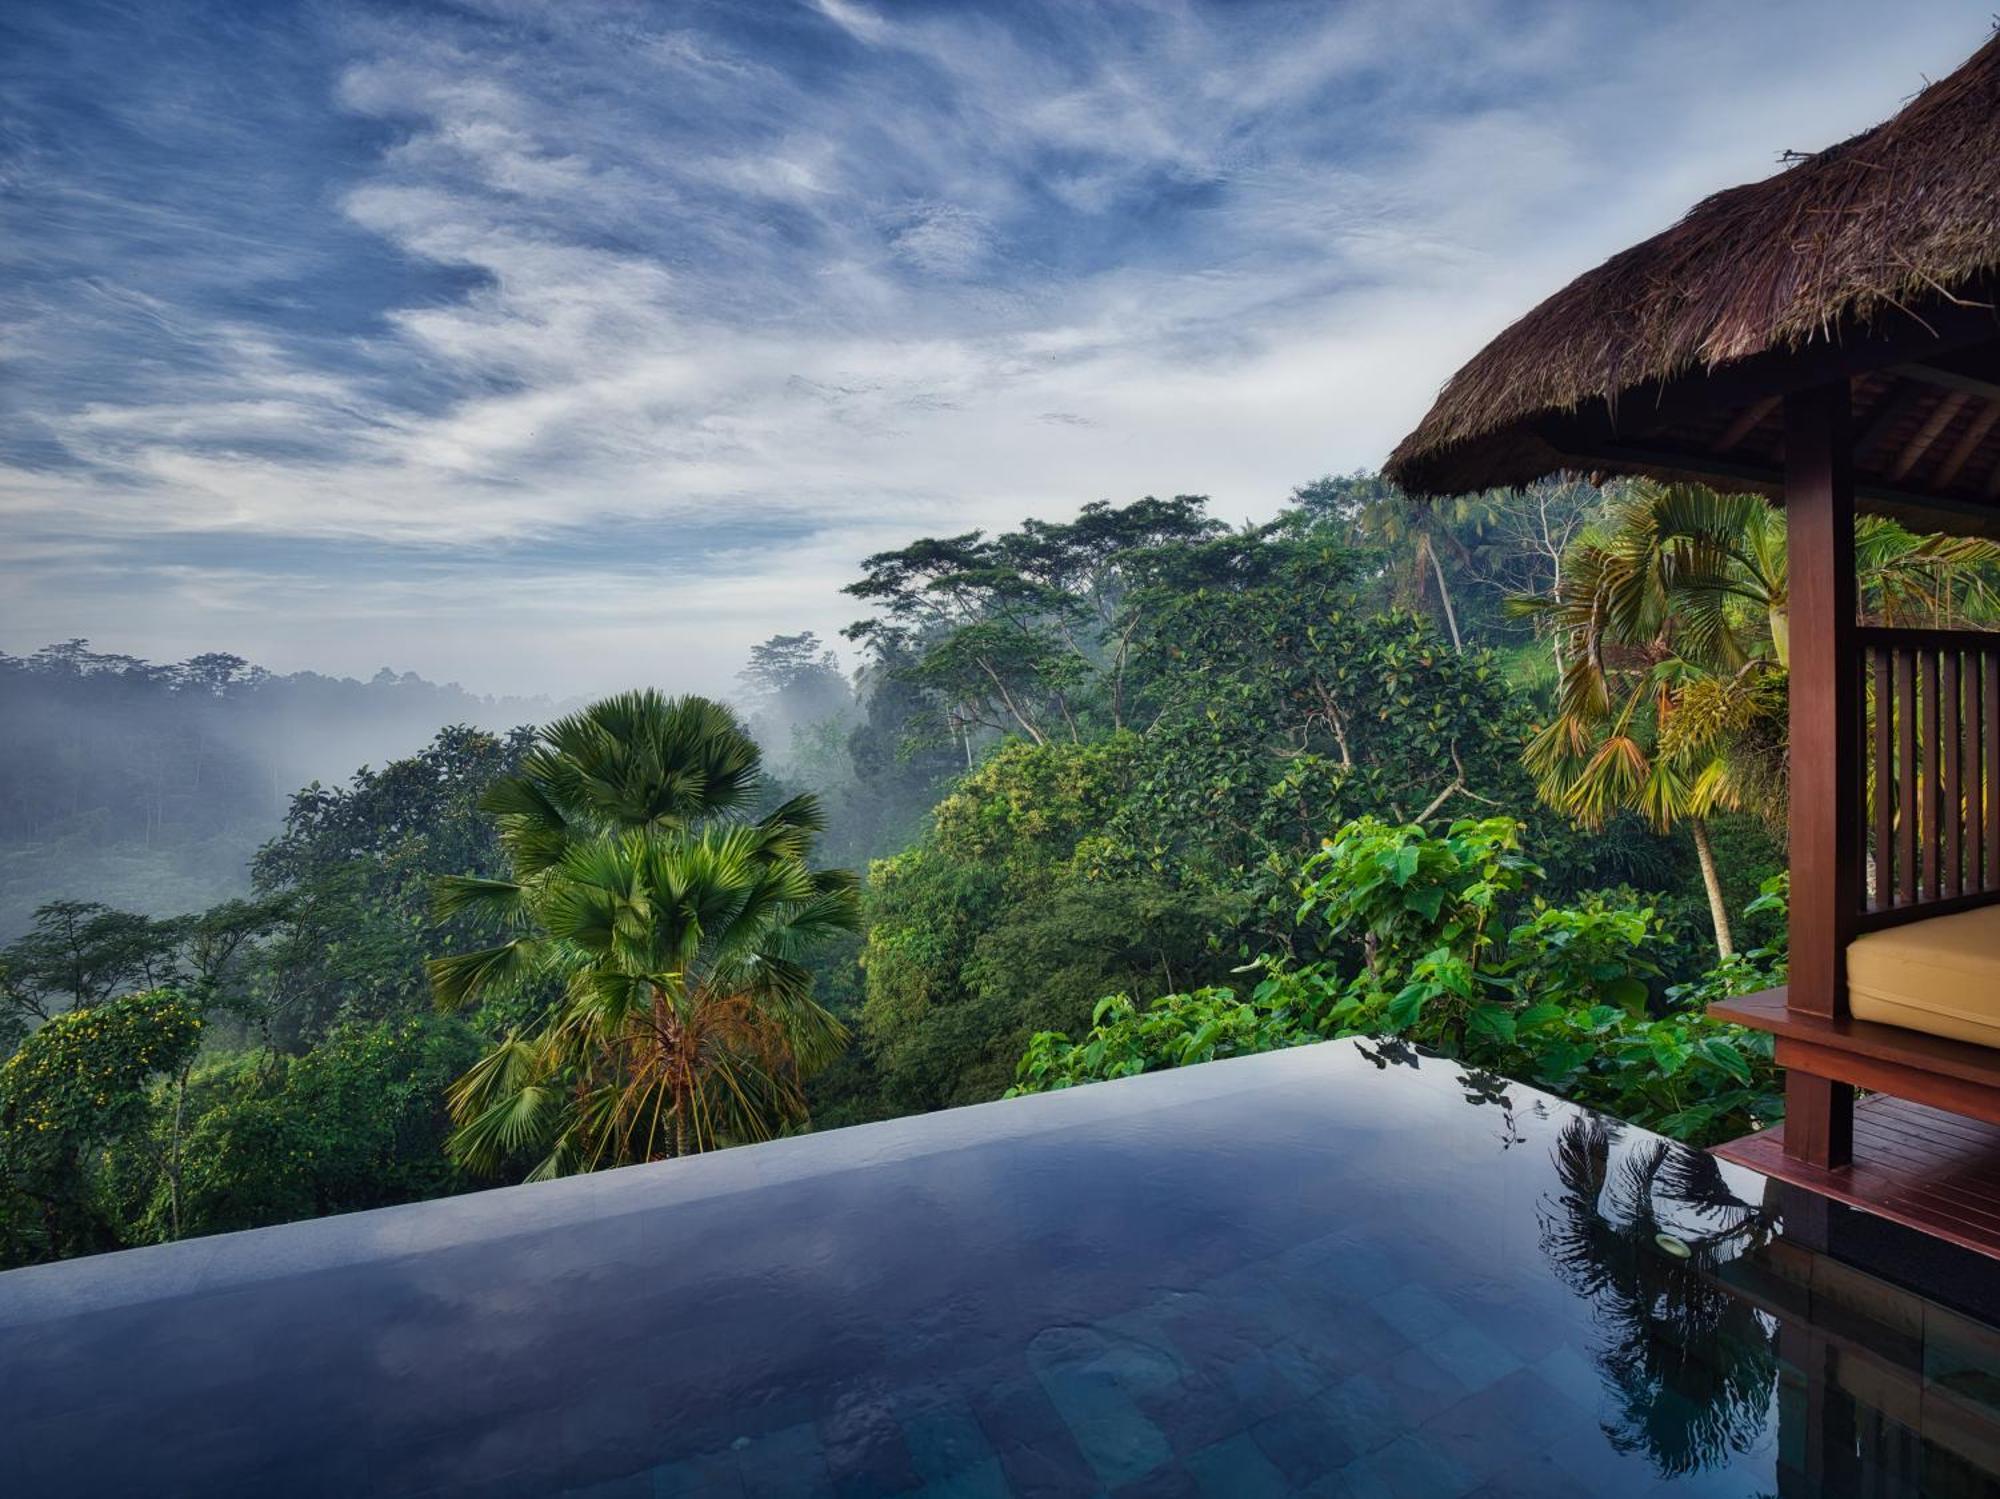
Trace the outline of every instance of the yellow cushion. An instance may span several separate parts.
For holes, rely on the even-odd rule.
[[[1925,919],[1867,934],[1851,943],[1847,952],[1850,1011],[1854,1018],[1896,1025],[1946,1037],[2000,1048],[2000,904],[1955,914]]]

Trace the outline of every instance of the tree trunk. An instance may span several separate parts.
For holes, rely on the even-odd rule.
[[[1451,597],[1436,547],[1425,538],[1423,544],[1431,563],[1450,636],[1456,653],[1463,654],[1463,645],[1456,619]]]
[[[1722,961],[1732,957],[1735,951],[1726,900],[1722,888],[1713,848],[1705,820],[1700,818],[1689,818],[1688,823],[1696,850],[1707,894],[1718,954]]]

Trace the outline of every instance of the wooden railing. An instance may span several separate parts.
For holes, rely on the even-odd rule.
[[[1865,930],[2000,900],[2000,634],[1976,631],[1863,627],[1855,635],[1863,677],[1860,694],[1864,807],[1859,928]]]

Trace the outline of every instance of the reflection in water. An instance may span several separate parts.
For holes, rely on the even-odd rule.
[[[1771,1238],[1771,1214],[1735,1195],[1711,1157],[1649,1136],[1628,1147],[1619,1144],[1620,1127],[1598,1118],[1577,1115],[1563,1125],[1551,1157],[1564,1191],[1543,1203],[1542,1248],[1564,1283],[1595,1306],[1601,1336],[1593,1356],[1618,1409],[1605,1432],[1621,1451],[1643,1454],[1669,1477],[1717,1466],[1751,1449],[1765,1429],[1778,1373],[1771,1322],[1713,1277],[1722,1262]],[[1662,1247],[1662,1235],[1687,1246],[1686,1260]]]
[[[0,1275],[0,1366],[9,1389],[0,1494],[562,1493],[756,1495],[1467,1495],[1573,1499],[1992,1499],[2000,1466],[2000,1337],[1976,1292],[1995,1278],[1982,1260],[1945,1282],[1935,1248],[1788,1197],[1760,1210],[1755,1176],[1399,1043],[1333,1043],[678,1162]]]

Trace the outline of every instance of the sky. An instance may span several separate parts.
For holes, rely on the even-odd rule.
[[[1871,125],[1974,50],[1991,26],[1992,2],[1377,3],[886,4],[886,0],[462,0],[449,4],[12,0],[0,10],[0,651],[74,637],[163,661],[228,649],[278,670],[414,671],[481,691],[578,695],[638,684],[719,690],[759,638],[809,628],[831,638],[857,611],[839,591],[871,551],[1152,493],[1207,493],[1224,519],[1265,518],[1314,476],[1377,466],[1457,365],[1539,298],[1712,192]]]

